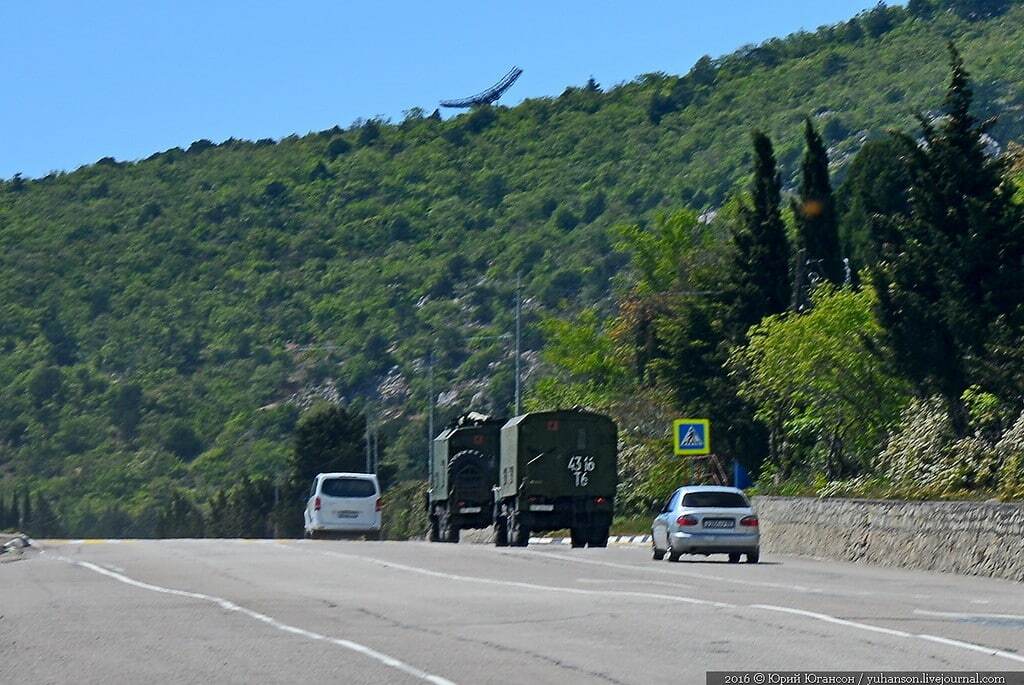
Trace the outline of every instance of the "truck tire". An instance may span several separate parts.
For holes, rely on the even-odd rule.
[[[523,547],[528,546],[530,532],[528,526],[524,525],[521,518],[513,508],[509,515],[508,532],[509,542],[512,546]]]
[[[582,548],[586,545],[587,539],[584,534],[584,529],[575,527],[570,529],[570,540],[572,548]]]
[[[508,535],[507,520],[504,515],[500,515],[495,519],[494,526],[494,542],[496,547],[504,547],[509,545]]]
[[[451,516],[447,508],[439,510],[438,516],[439,522],[439,538],[441,542],[448,543],[457,543],[459,539],[459,532],[457,527],[453,525]]]
[[[437,518],[437,516],[432,514],[430,517],[430,525],[428,539],[431,542],[440,542],[439,524]]]
[[[609,535],[609,527],[605,526],[598,526],[591,529],[588,545],[593,548],[602,548],[607,547]]]

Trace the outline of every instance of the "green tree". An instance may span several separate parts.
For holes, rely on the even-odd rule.
[[[28,392],[35,406],[41,407],[48,402],[55,401],[60,398],[63,388],[63,375],[58,367],[43,365],[33,370],[28,379]]]
[[[47,496],[39,492],[35,494],[35,505],[33,509],[30,533],[35,536],[40,537],[57,537],[63,534],[60,518],[51,506]]]
[[[52,358],[57,365],[66,366],[75,362],[78,349],[78,344],[74,337],[67,329],[56,306],[51,304],[46,309],[40,322],[40,328],[51,347]]]
[[[28,531],[34,524],[34,519],[29,491],[23,488],[20,509],[18,519],[18,527],[24,531]]]
[[[156,538],[196,538],[205,536],[205,521],[201,511],[182,490],[175,489],[171,494],[170,498],[159,513],[156,528]]]
[[[892,140],[882,139],[867,142],[856,155],[836,196],[837,207],[841,216],[839,229],[844,252],[851,257],[853,271],[868,266],[872,266],[877,260],[871,236],[871,226],[876,216],[889,216],[904,215],[910,210],[908,197],[910,182],[909,172]]]
[[[837,284],[843,283],[845,272],[840,249],[837,218],[829,171],[829,162],[825,144],[808,117],[805,121],[805,153],[802,163],[798,202],[793,202],[793,211],[796,223],[798,243],[809,271],[817,273],[821,279]]]
[[[948,5],[953,12],[963,18],[972,21],[977,21],[987,19],[1005,14],[1013,4],[1013,0],[948,0]]]
[[[943,106],[944,118],[935,124],[922,118],[924,144],[919,146],[909,136],[901,136],[912,180],[909,216],[876,222],[875,234],[881,261],[873,276],[879,299],[876,311],[885,332],[885,340],[898,369],[925,395],[938,394],[946,401],[957,434],[966,432],[967,422],[961,399],[973,373],[991,377],[991,372],[982,362],[998,322],[1005,338],[1017,339],[1024,325],[1024,218],[1013,200],[1014,187],[1005,180],[1005,161],[986,156],[983,134],[991,122],[979,123],[971,114],[972,98],[968,73],[956,48],[951,45],[951,78]]]
[[[883,445],[885,437],[909,399],[909,386],[893,375],[875,353],[882,332],[872,313],[877,298],[869,287],[859,291],[823,285],[813,291],[813,306],[807,314],[788,313],[769,317],[752,329],[748,344],[733,351],[729,364],[734,378],[740,382],[740,395],[756,407],[755,416],[778,433],[782,446],[778,464],[785,476],[798,468],[824,474],[829,480],[862,474]]]
[[[930,19],[937,10],[934,0],[909,0],[907,4],[907,10],[912,16],[923,19]]]
[[[307,487],[318,472],[365,472],[365,452],[364,448],[365,422],[361,414],[343,406],[325,403],[312,408],[301,417],[296,427],[295,442],[290,461],[291,480],[300,489]]]
[[[748,329],[766,316],[783,312],[789,307],[792,293],[789,268],[790,250],[784,223],[781,214],[781,182],[771,141],[765,134],[756,130],[752,136],[754,148],[754,175],[749,202],[742,205],[740,213],[740,227],[732,233],[735,249],[730,298],[731,338],[737,342],[745,340]]]
[[[874,8],[864,14],[862,22],[867,33],[873,38],[877,38],[883,35],[892,29],[895,24],[894,18],[885,3],[880,1]]]
[[[167,423],[164,429],[163,443],[166,448],[183,460],[190,461],[196,457],[202,450],[203,446],[201,440],[196,434],[194,429],[186,421],[175,419]]]
[[[118,428],[123,437],[131,437],[134,433],[141,418],[143,397],[142,387],[133,383],[121,383],[114,388],[110,401],[109,407],[111,419],[114,426]]]

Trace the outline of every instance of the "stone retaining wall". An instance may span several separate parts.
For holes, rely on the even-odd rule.
[[[811,556],[881,565],[932,570],[1024,581],[1024,504],[1005,504],[993,502],[917,502],[772,497],[758,497],[753,500],[761,522],[762,552]]]

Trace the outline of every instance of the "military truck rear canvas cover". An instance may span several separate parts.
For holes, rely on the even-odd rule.
[[[501,453],[498,498],[527,497],[535,494],[549,499],[601,495],[611,498],[615,494],[617,483],[617,427],[609,417],[580,410],[531,413],[513,418],[501,429]]]

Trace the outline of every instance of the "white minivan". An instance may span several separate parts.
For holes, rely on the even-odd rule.
[[[314,479],[304,513],[304,528],[306,537],[317,538],[333,534],[338,535],[364,536],[370,539],[379,539],[381,526],[381,514],[382,504],[380,488],[376,475],[364,473],[320,473]]]

